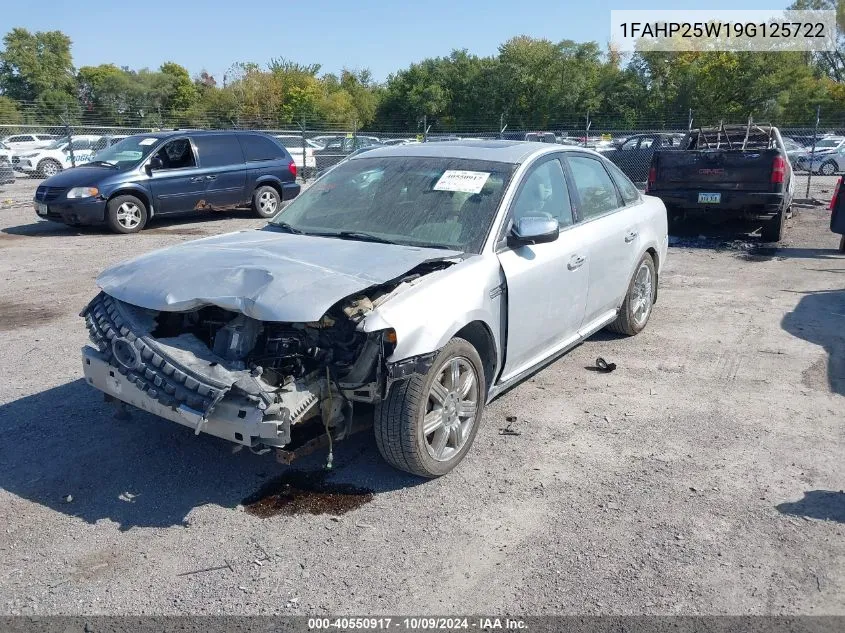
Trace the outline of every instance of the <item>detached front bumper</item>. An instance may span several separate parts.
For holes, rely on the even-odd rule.
[[[177,407],[165,406],[140,389],[115,367],[106,360],[102,353],[86,345],[82,350],[83,369],[86,381],[91,385],[109,396],[148,412],[193,429],[196,434],[202,432],[252,448],[261,444],[283,446],[285,438],[279,437],[278,420],[264,421],[263,411],[248,403],[239,403],[224,399],[218,402],[206,419],[201,412],[182,404]]]

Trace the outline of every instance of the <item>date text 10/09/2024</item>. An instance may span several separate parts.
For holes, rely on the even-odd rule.
[[[412,631],[424,631],[473,630],[482,631],[515,630],[527,631],[527,624],[524,620],[511,618],[487,617],[403,617],[399,618],[383,617],[340,617],[336,618],[308,618],[308,630],[385,630],[394,629]]]

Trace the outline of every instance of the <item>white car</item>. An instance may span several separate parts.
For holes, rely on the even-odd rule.
[[[54,135],[46,134],[19,134],[6,137],[2,139],[2,143],[14,152],[18,153],[24,150],[39,149],[47,146],[53,143],[58,138]]]
[[[485,404],[606,326],[626,336],[640,333],[650,320],[668,244],[666,208],[660,199],[642,194],[615,165],[595,152],[548,143],[465,141],[372,148],[336,165],[261,229],[214,236],[146,254],[108,269],[96,279],[101,291],[82,312],[93,343],[82,351],[86,382],[111,397],[180,424],[258,450],[278,448],[277,458],[287,463],[297,455],[297,442],[334,443],[350,435],[366,418],[352,416],[362,404],[373,418],[376,446],[391,465],[423,477],[443,476],[461,461],[474,441]],[[639,350],[642,365],[648,363],[648,349]],[[556,371],[580,371],[573,363]]]
[[[322,145],[309,139],[305,139],[305,147],[303,150],[303,140],[301,136],[291,135],[277,135],[275,136],[287,150],[291,155],[298,170],[303,173],[306,169],[313,170],[316,168],[316,161],[314,154],[314,149],[323,149]]]
[[[78,165],[90,161],[96,150],[95,144],[101,139],[101,135],[74,135],[69,142],[66,138],[57,140],[47,147],[16,154],[14,160],[14,169],[30,175],[35,175],[46,178],[54,175],[65,169],[72,167],[74,163]],[[71,148],[73,152],[73,161],[71,157]]]
[[[12,158],[13,154],[11,150],[6,147],[1,141],[0,143],[0,184],[8,184],[14,182],[15,180],[14,172],[12,166]]]

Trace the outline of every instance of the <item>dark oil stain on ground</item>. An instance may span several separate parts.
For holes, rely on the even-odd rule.
[[[360,507],[373,500],[374,495],[371,490],[344,483],[335,483],[326,481],[327,473],[320,471],[289,471],[267,482],[256,492],[242,501],[245,511],[257,517],[266,518],[278,515],[320,514],[341,515]]]
[[[10,331],[25,327],[30,327],[52,321],[61,316],[60,312],[51,307],[36,304],[32,304],[21,302],[15,302],[4,299],[0,299],[0,331]]]

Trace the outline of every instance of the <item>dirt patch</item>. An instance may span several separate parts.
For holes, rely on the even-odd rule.
[[[0,331],[10,331],[22,328],[32,327],[55,320],[62,314],[54,308],[42,305],[0,299]]]
[[[245,511],[255,516],[266,518],[278,515],[318,514],[341,515],[360,507],[374,499],[373,491],[350,484],[327,482],[325,472],[290,471],[266,483],[255,493],[243,500]]]

